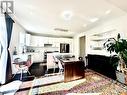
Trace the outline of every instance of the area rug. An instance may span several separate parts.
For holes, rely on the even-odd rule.
[[[104,76],[91,70],[86,70],[85,74],[85,78],[83,79],[78,80],[70,82],[65,83],[63,82],[56,83],[49,85],[44,85],[37,87],[33,86],[33,88],[29,94],[30,95],[36,95],[34,94],[41,95],[120,95],[122,93],[127,92],[127,86],[120,83]],[[40,83],[38,79],[39,85],[41,85],[41,80],[40,78]]]

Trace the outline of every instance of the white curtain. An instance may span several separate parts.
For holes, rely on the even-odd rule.
[[[0,84],[4,84],[6,80],[6,73],[7,59],[8,54],[7,51],[7,31],[6,27],[5,18],[3,14],[0,18],[0,42],[3,48],[0,59]]]

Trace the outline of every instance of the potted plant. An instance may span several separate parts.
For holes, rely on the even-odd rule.
[[[108,52],[109,50],[110,54],[114,52],[117,54],[112,56],[116,56],[118,59],[117,64],[116,62],[112,62],[113,66],[119,66],[120,67],[119,70],[122,70],[122,68],[125,68],[127,64],[127,40],[125,39],[121,39],[120,34],[118,34],[116,39],[114,38],[110,38],[104,43],[104,47]]]

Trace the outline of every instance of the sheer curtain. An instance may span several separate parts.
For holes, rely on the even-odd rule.
[[[2,48],[2,50],[0,60],[0,84],[4,84],[6,80],[6,74],[7,60],[8,53],[7,52],[7,31],[6,27],[5,16],[3,15],[1,16],[0,17],[0,41]]]

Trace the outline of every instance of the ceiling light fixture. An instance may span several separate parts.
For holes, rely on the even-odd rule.
[[[55,32],[56,31],[68,32],[69,30],[68,29],[60,28],[54,28]]]
[[[33,12],[32,11],[28,14],[33,15]]]
[[[107,14],[111,13],[111,10],[108,10],[104,13]]]
[[[72,16],[73,16],[73,12],[71,11],[64,11],[63,13],[62,11],[62,16],[64,19],[65,20],[71,20]]]
[[[83,24],[83,27],[87,27],[87,24]]]
[[[95,22],[99,20],[100,19],[96,17],[91,19],[90,18],[90,22]]]

